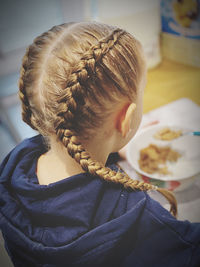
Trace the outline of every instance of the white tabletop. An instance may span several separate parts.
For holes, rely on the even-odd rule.
[[[186,98],[182,98],[172,102],[159,108],[155,109],[148,113],[143,116],[142,122],[139,129],[137,135],[143,127],[147,125],[157,121],[163,124],[172,124],[186,127],[195,131],[200,130],[200,107],[192,101]],[[189,187],[183,191],[175,192],[175,194],[178,204],[178,219],[183,220],[188,220],[192,222],[200,222],[200,174],[198,174],[195,179],[195,182]],[[137,179],[138,175],[137,174],[127,161],[124,160],[119,162],[120,165],[128,175],[132,178]],[[157,192],[150,192],[151,196],[160,202],[164,207],[169,208],[169,206],[165,199]]]

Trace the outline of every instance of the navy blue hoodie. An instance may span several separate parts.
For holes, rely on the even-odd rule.
[[[139,191],[129,191],[118,185],[104,181],[97,177],[84,173],[79,174],[48,185],[39,185],[36,173],[37,160],[46,150],[42,136],[40,135],[25,140],[20,144],[6,157],[1,166],[0,173],[0,225],[5,241],[5,246],[15,266],[23,267],[42,266],[50,267],[57,266],[120,266],[141,267],[145,266],[174,267],[189,267],[200,266],[200,224],[177,220],[157,202],[149,197],[147,193]]]

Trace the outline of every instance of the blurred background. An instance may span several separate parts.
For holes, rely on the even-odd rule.
[[[140,40],[144,48],[148,69],[148,82],[144,96],[144,112],[146,113],[170,102],[182,98],[188,98],[200,106],[200,0],[194,0],[108,0],[8,0],[1,0],[0,3],[0,161],[2,161],[6,154],[18,143],[23,139],[38,134],[21,121],[20,103],[17,96],[20,65],[27,46],[32,42],[34,38],[55,25],[70,21],[89,21],[93,20],[116,25],[127,30]],[[4,253],[1,249],[2,255],[0,253],[0,266],[11,266],[2,254]]]

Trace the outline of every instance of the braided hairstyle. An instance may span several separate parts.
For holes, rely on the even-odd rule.
[[[126,188],[145,191],[153,189],[158,191],[167,198],[171,206],[170,210],[172,214],[176,216],[177,212],[177,205],[176,200],[171,192],[153,185],[129,178],[125,173],[114,171],[93,159],[83,146],[80,140],[92,138],[99,126],[105,119],[111,111],[107,103],[119,103],[121,98],[128,99],[132,102],[137,96],[137,90],[142,72],[142,60],[140,56],[140,44],[132,35],[121,29],[106,24],[82,22],[83,23],[67,23],[54,27],[35,39],[32,45],[29,46],[23,59],[19,84],[19,94],[22,104],[22,117],[24,121],[34,129],[37,129],[42,135],[47,136],[51,134],[56,134],[57,138],[67,149],[69,155],[79,163],[84,171],[108,181],[121,184]]]

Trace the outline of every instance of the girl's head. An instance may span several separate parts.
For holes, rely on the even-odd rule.
[[[142,50],[139,42],[126,32],[113,26],[97,23],[69,23],[54,27],[49,31],[36,38],[24,57],[21,72],[20,85],[21,97],[23,100],[23,118],[31,127],[36,129],[44,135],[48,136],[52,134],[57,134],[59,129],[69,129],[77,136],[82,139],[91,138],[95,133],[104,120],[122,100],[131,102],[136,102],[138,97],[140,84],[145,72],[144,61],[142,55]]]
[[[34,40],[33,44],[29,46],[23,60],[19,84],[20,92],[20,98],[22,102],[22,112],[23,120],[30,125],[33,129],[37,129],[41,134],[48,137],[56,135],[58,140],[67,148],[68,152],[81,166],[86,171],[99,176],[104,179],[124,184],[127,187],[138,189],[147,190],[153,188],[151,185],[136,181],[131,180],[120,173],[115,173],[98,162],[94,161],[84,147],[83,144],[94,137],[102,125],[105,125],[107,118],[122,105],[121,113],[126,112],[131,103],[135,103],[132,136],[135,133],[140,123],[142,111],[142,92],[144,87],[146,70],[141,45],[134,37],[125,31],[116,27],[100,23],[94,23],[84,22],[82,23],[68,23],[54,27]],[[125,141],[120,142],[118,149],[128,141],[124,136]],[[121,124],[116,126],[121,133]]]

